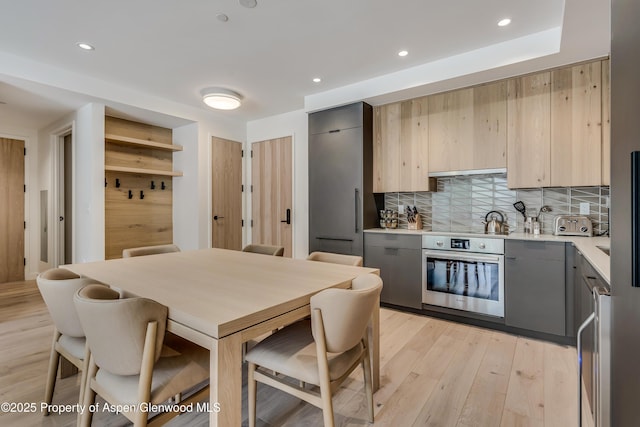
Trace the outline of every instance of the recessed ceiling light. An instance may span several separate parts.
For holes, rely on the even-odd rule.
[[[404,50],[402,50],[398,52],[398,56],[403,57],[407,56],[408,55],[408,51]]]
[[[84,50],[94,50],[95,48],[91,45],[87,43],[81,42],[76,43],[76,45],[80,48]]]
[[[321,82],[321,78],[315,77],[317,78],[313,78],[313,82],[317,83]]]
[[[509,18],[504,18],[498,22],[498,26],[503,27],[509,25],[511,23],[511,19]]]
[[[213,87],[204,89],[200,92],[203,98],[203,102],[211,108],[225,110],[230,110],[238,108],[241,104],[241,96],[237,93],[226,89]]]
[[[255,0],[239,0],[239,3],[243,6],[249,8],[253,8],[257,6],[257,1]]]
[[[229,18],[228,17],[226,14],[220,13],[216,15],[216,17],[219,21],[223,22],[227,22]]]

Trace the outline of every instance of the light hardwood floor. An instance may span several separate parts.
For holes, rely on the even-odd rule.
[[[381,388],[374,396],[376,426],[570,426],[577,426],[576,365],[575,348],[567,347],[418,315],[381,309]],[[43,396],[52,331],[51,319],[33,281],[0,284],[0,402],[34,402],[39,406]],[[260,426],[322,426],[321,411],[297,399],[263,385],[259,385],[257,408]],[[367,426],[361,370],[357,369],[333,398],[337,426]],[[76,421],[74,413],[44,417],[39,412],[32,414],[0,414],[0,426],[74,426]],[[54,396],[54,404],[74,404],[77,399],[79,378],[75,377],[58,380]],[[172,419],[171,426],[208,426],[207,414],[191,413]],[[128,425],[124,417],[107,413],[97,413],[93,425],[106,426]],[[244,390],[245,424],[246,420],[246,386]]]

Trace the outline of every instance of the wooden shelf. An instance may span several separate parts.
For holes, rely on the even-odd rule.
[[[182,151],[184,146],[178,145],[168,144],[152,141],[128,137],[111,134],[105,134],[105,141],[122,145],[133,146],[157,149],[169,151]]]
[[[182,177],[184,172],[177,171],[155,170],[149,169],[137,168],[118,166],[113,166],[105,165],[105,171],[117,172],[137,174],[152,175],[158,175],[174,177]]]

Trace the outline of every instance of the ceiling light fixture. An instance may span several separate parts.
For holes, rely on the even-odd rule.
[[[95,48],[91,45],[87,43],[82,42],[78,42],[77,44],[76,42],[77,47],[78,47],[84,50],[94,50]]]
[[[220,13],[216,15],[216,17],[219,21],[223,22],[227,22],[229,19],[227,15],[222,13]]]
[[[408,55],[408,51],[404,50],[398,52],[398,56],[403,57],[407,56]]]
[[[232,110],[238,108],[241,104],[241,96],[237,93],[233,91],[221,88],[212,87],[201,90],[201,94],[203,98],[203,102],[211,108],[223,110]]]
[[[313,78],[313,82],[316,83],[317,83],[321,82],[321,78],[315,77],[317,78]]]
[[[503,27],[509,25],[511,23],[511,19],[509,18],[504,18],[498,22],[498,26]]]
[[[257,5],[257,1],[255,0],[239,0],[239,3],[243,6],[247,8],[255,8]]]

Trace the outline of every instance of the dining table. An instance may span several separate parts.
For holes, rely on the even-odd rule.
[[[243,343],[310,315],[310,298],[315,294],[329,288],[350,288],[352,279],[363,274],[380,274],[378,269],[296,259],[223,249],[212,248],[65,265],[64,268],[120,290],[126,295],[144,297],[157,301],[168,308],[167,330],[210,350],[210,395],[209,414],[210,426],[240,426],[242,422],[242,387]],[[379,304],[377,304],[369,323],[374,392],[379,386]]]

